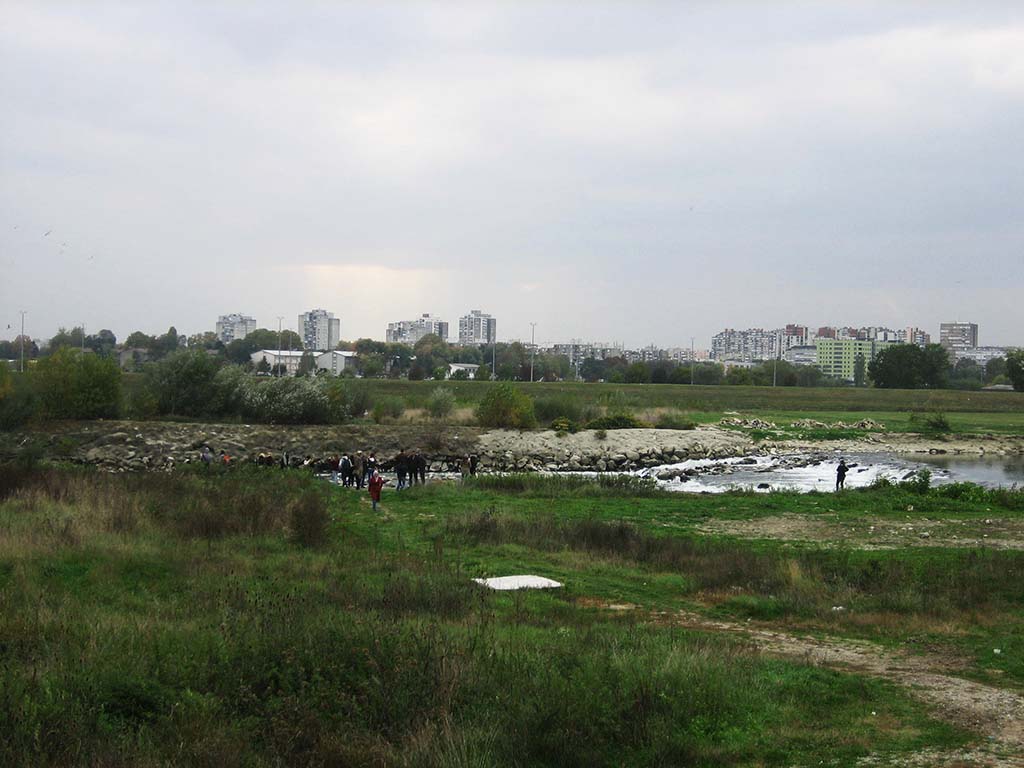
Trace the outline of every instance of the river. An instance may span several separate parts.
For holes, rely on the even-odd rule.
[[[749,489],[765,492],[780,490],[805,492],[814,490],[830,491],[834,488],[836,468],[840,458],[844,458],[850,468],[846,481],[846,488],[865,487],[882,478],[896,482],[908,479],[922,470],[929,470],[933,486],[956,482],[970,482],[987,487],[1024,486],[1024,456],[900,455],[885,453],[845,453],[841,454],[799,454],[753,457],[741,457],[717,460],[694,460],[642,470],[637,475],[656,478],[660,486],[670,491],[689,492],[723,492],[736,489]],[[681,473],[680,477],[667,477]]]

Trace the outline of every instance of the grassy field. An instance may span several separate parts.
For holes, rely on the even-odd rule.
[[[0,749],[0,765],[66,765],[666,765],[784,766],[852,763],[858,755],[903,755],[923,746],[954,746],[971,738],[886,681],[762,655],[742,640],[651,619],[678,610],[874,640],[893,646],[944,648],[967,664],[965,674],[1014,688],[1023,688],[1024,552],[907,548],[879,552],[699,534],[708,519],[756,520],[785,511],[857,521],[869,514],[892,520],[1021,516],[1022,494],[892,487],[835,495],[667,495],[647,488],[536,477],[484,478],[464,486],[439,483],[399,494],[386,489],[382,512],[372,513],[365,495],[281,470],[110,476],[75,469],[0,467]],[[469,577],[534,572],[565,582],[557,592],[500,594],[479,590]],[[611,603],[630,603],[633,611],[609,611]]]

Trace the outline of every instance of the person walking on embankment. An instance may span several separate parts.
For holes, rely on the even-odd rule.
[[[372,506],[373,511],[377,511],[378,505],[381,499],[382,490],[384,483],[384,479],[378,471],[374,470],[369,480],[368,485],[369,494],[371,498]]]

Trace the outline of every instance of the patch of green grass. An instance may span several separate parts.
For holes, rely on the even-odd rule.
[[[149,763],[416,765],[794,765],[816,761],[823,753],[843,765],[871,752],[903,754],[922,746],[961,744],[968,736],[934,720],[920,703],[882,681],[759,656],[737,639],[658,624],[645,609],[695,608],[732,617],[888,638],[916,625],[958,648],[974,648],[979,677],[1017,681],[1020,650],[999,628],[1020,631],[1022,553],[933,550],[866,552],[730,540],[694,534],[694,526],[715,515],[751,519],[795,509],[827,517],[901,513],[910,498],[917,507],[982,515],[996,500],[962,492],[956,498],[892,487],[838,495],[738,494],[710,497],[648,493],[642,488],[562,484],[560,479],[439,485],[386,495],[380,513],[371,512],[364,493],[322,486],[289,472],[112,476],[41,470],[20,479],[0,511],[0,722],[11,724],[0,744],[0,764]],[[564,581],[564,590],[496,595],[471,583],[471,576],[534,572]],[[288,509],[321,490],[329,517],[320,544],[309,548],[295,538]],[[181,524],[200,499],[208,500],[213,528]],[[614,612],[593,607],[604,602],[634,602],[641,610]],[[115,528],[113,510],[130,509],[135,525]],[[1005,649],[1005,659],[988,664],[983,645]],[[49,524],[54,519],[75,520],[73,536]],[[840,619],[830,612],[834,599],[850,608]],[[280,513],[258,504],[256,493],[273,499]]]

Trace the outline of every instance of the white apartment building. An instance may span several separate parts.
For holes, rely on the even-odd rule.
[[[225,346],[235,339],[243,339],[249,334],[256,330],[256,320],[252,317],[238,313],[219,316],[215,326],[215,335]]]
[[[972,360],[980,366],[984,366],[990,361],[997,358],[1004,357],[1012,349],[1007,347],[985,346],[983,347],[974,347],[969,349],[961,350],[957,355],[957,360],[966,359]]]
[[[390,343],[400,343],[413,345],[426,335],[433,334],[438,336],[447,342],[449,325],[447,321],[441,320],[427,313],[414,320],[400,321],[388,324],[386,331],[386,341]]]
[[[294,376],[297,372],[304,352],[300,350],[273,350],[263,349],[252,353],[250,357],[254,366],[259,365],[264,358],[273,370],[278,365],[284,366],[286,375]]]
[[[491,344],[496,342],[496,319],[489,314],[485,314],[480,310],[474,309],[468,314],[460,318],[458,330],[459,336],[459,344],[466,345],[472,345]]]
[[[298,316],[298,333],[304,345],[307,350],[333,350],[340,340],[340,319],[323,309],[314,309]]]
[[[318,370],[325,370],[336,376],[355,367],[357,356],[355,352],[349,351],[331,350],[322,353],[316,356],[316,365]]]

